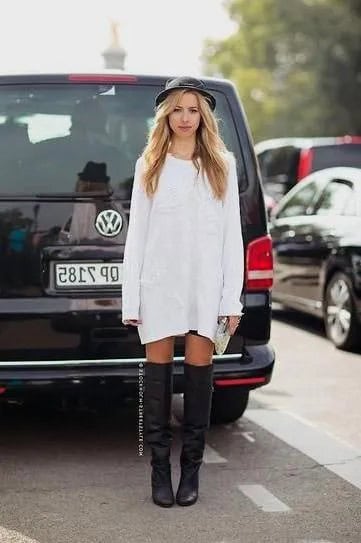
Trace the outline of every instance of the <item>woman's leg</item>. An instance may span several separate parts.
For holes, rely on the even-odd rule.
[[[146,344],[145,383],[144,399],[145,439],[151,450],[151,462],[152,470],[151,479],[153,500],[157,505],[168,507],[174,504],[174,498],[171,477],[170,455],[172,436],[170,423],[173,388],[173,371],[174,337],[170,337]]]
[[[196,331],[191,333],[186,334],[185,339],[185,363],[196,365],[207,365],[212,363],[212,359],[214,351],[214,344],[209,338],[199,335]]]
[[[199,469],[202,463],[205,444],[205,434],[209,426],[213,387],[213,368],[212,357],[214,350],[214,343],[208,338],[195,334],[187,334],[185,342],[184,389],[183,445],[180,459],[181,469],[181,476],[176,496],[176,500],[179,505],[191,505],[197,502],[199,482]]]
[[[171,360],[173,363],[174,351],[174,343],[175,339],[173,335],[156,341],[145,344],[146,355],[147,361],[155,363],[169,363]]]

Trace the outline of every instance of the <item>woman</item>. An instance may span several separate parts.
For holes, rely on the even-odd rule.
[[[166,507],[174,504],[169,458],[172,438],[170,427],[173,374],[174,336],[185,335],[183,445],[180,459],[181,475],[176,497],[178,505],[191,505],[198,499],[198,474],[203,458],[206,431],[209,427],[213,379],[212,359],[216,329],[220,317],[227,316],[230,333],[234,334],[242,313],[240,298],[243,285],[244,263],[238,187],[235,159],[226,149],[219,135],[214,112],[216,100],[201,81],[193,78],[182,77],[167,81],[165,89],[156,97],[156,115],[145,149],[136,164],[124,261],[123,290],[123,323],[138,327],[140,339],[146,350],[144,405],[145,419],[145,437],[152,453],[152,496],[154,503]]]

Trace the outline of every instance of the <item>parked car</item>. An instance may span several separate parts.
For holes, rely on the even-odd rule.
[[[312,172],[331,167],[343,166],[348,167],[361,167],[361,136],[344,136],[340,137],[300,138],[278,138],[261,141],[254,145],[261,171],[264,188],[267,194],[278,201],[296,184]]]
[[[0,396],[3,400],[48,391],[52,396],[92,398],[104,394],[118,398],[137,397],[140,365],[146,361],[136,327],[122,325],[122,261],[128,222],[135,161],[145,145],[146,135],[154,115],[154,99],[168,78],[128,74],[105,71],[101,73],[44,74],[0,76]],[[230,81],[208,78],[207,85],[216,97],[222,135],[227,146],[235,154],[238,170],[246,262],[244,294],[245,315],[225,354],[214,358],[214,390],[212,412],[212,422],[232,421],[242,415],[247,405],[250,390],[267,384],[271,378],[275,354],[269,343],[271,316],[270,291],[272,284],[272,251],[263,194],[247,124],[234,86]],[[89,169],[89,162],[104,162],[107,169],[103,177],[111,176],[111,191],[97,182],[95,192],[79,188],[78,174]],[[174,392],[183,392],[184,337],[177,337],[175,343]]]
[[[309,175],[303,182],[292,189],[279,203],[271,215],[271,233],[273,240],[275,275],[273,299],[289,307],[323,318],[327,335],[337,348],[344,349],[352,348],[360,344],[361,338],[361,168],[328,168]]]

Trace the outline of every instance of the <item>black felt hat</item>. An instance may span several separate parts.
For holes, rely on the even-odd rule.
[[[82,172],[78,172],[79,179],[84,181],[93,182],[108,182],[110,179],[110,177],[106,175],[106,163],[97,163],[89,160],[85,166]]]
[[[191,77],[179,77],[167,80],[164,90],[159,93],[156,97],[155,102],[157,107],[172,91],[177,90],[193,90],[198,92],[204,96],[208,102],[211,109],[214,110],[216,106],[216,100],[213,95],[209,93],[206,89],[205,84],[201,80]]]

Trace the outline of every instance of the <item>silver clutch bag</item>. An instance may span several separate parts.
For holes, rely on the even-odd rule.
[[[228,330],[228,317],[223,317],[218,324],[216,331],[214,344],[216,355],[222,355],[225,351],[228,345],[231,336]]]

